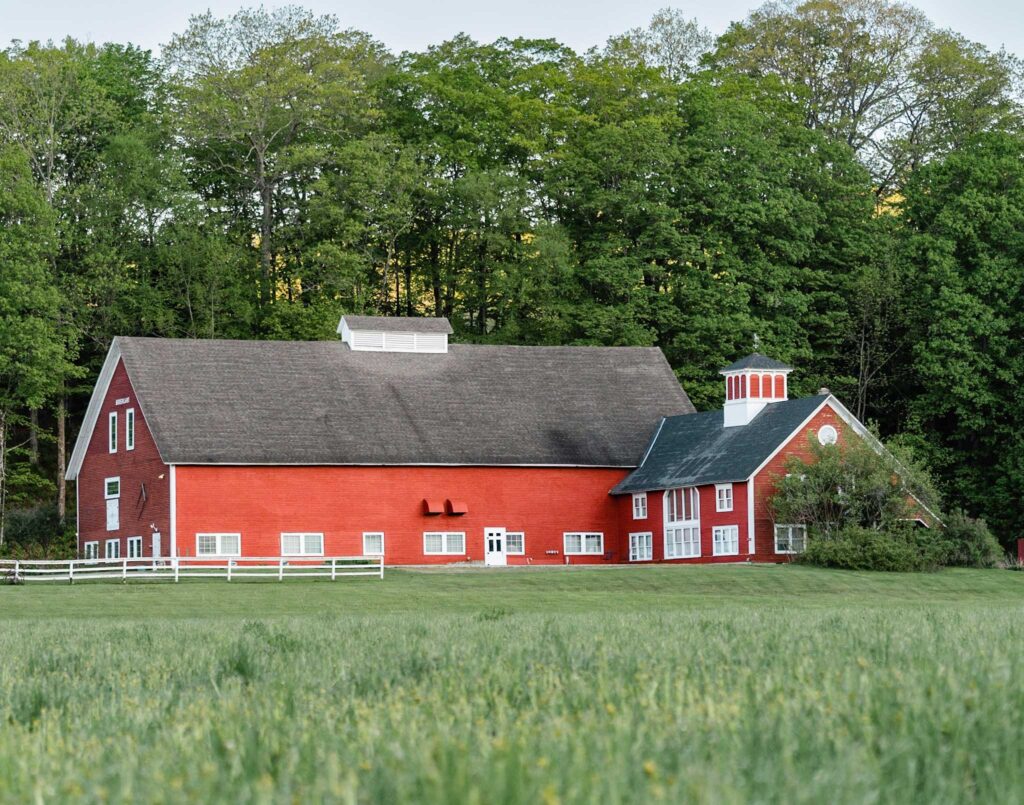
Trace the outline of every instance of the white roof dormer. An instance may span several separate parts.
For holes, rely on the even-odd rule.
[[[345,315],[341,319],[337,330],[343,342],[354,351],[442,353],[448,352],[448,336],[453,332],[447,318],[381,317]]]

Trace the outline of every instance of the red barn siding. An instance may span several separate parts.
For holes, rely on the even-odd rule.
[[[849,429],[845,422],[830,405],[825,405],[802,429],[788,440],[783,447],[755,477],[755,503],[754,508],[756,552],[755,561],[789,561],[792,555],[776,554],[774,550],[774,522],[770,507],[770,501],[775,492],[777,480],[785,476],[787,463],[791,457],[796,456],[808,462],[812,457],[809,439],[824,425],[831,424],[838,432],[840,446],[849,438]]]
[[[169,468],[162,461],[124,366],[119,362],[114,372],[77,479],[78,521],[78,547],[81,556],[86,541],[99,541],[101,558],[106,540],[116,538],[121,540],[121,557],[127,556],[127,537],[142,536],[143,556],[152,556],[152,535],[154,528],[162,534],[162,554],[167,555],[169,551]],[[119,530],[106,531],[105,479],[116,476],[121,478]],[[108,452],[108,416],[113,411],[118,412],[118,452],[113,454]],[[131,408],[135,409],[135,449],[126,451],[125,427],[126,419],[125,412]],[[142,500],[141,491],[145,483],[146,499]],[[118,405],[117,400],[126,398],[128,402]]]
[[[281,532],[323,532],[326,555],[361,555],[363,531],[384,531],[387,564],[443,563],[483,559],[483,532],[489,526],[525,532],[525,557],[509,556],[509,563],[564,563],[563,533],[569,531],[602,531],[606,537],[603,556],[570,556],[570,563],[620,562],[629,559],[620,499],[609,495],[609,490],[627,474],[626,470],[583,468],[445,467],[281,467],[177,466],[176,471],[176,536],[178,556],[195,556],[197,532],[241,533],[243,556],[279,556]],[[423,531],[465,531],[467,555],[424,556]],[[423,499],[463,500],[469,509],[466,515],[424,515]]]

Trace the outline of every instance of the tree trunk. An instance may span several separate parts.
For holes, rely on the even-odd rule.
[[[430,262],[431,279],[434,302],[434,313],[435,317],[441,317],[443,313],[443,302],[442,289],[440,279],[440,244],[434,239],[430,245],[430,254],[429,258]]]
[[[67,484],[65,477],[66,467],[66,436],[67,402],[62,388],[58,399],[57,418],[57,464],[56,469],[57,493],[57,504],[59,520],[63,524],[66,518]]]
[[[38,467],[40,459],[39,438],[38,434],[39,430],[39,409],[33,408],[30,412],[29,441],[29,460],[32,465]]]
[[[393,253],[393,245],[390,241],[386,246],[385,262],[383,268],[382,286],[383,296],[381,307],[382,314],[387,316],[389,308],[389,296],[390,292],[389,281],[390,269]]]
[[[260,254],[261,270],[260,301],[261,307],[265,307],[270,303],[272,296],[272,280],[273,258],[272,244],[273,214],[273,184],[267,179],[266,172],[265,155],[261,153],[257,158],[257,165],[258,183],[262,206],[260,230]]]
[[[411,278],[412,268],[407,254],[405,269],[404,267],[405,281],[406,303],[406,317],[412,317],[413,313],[412,307],[411,288]]]

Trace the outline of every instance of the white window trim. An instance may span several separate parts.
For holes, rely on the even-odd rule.
[[[511,555],[525,555],[525,532],[519,531],[505,531],[505,540],[506,554]],[[522,549],[518,550],[513,550],[509,548],[509,536],[518,535],[521,539]]]
[[[104,497],[106,500],[120,498],[121,488],[121,482],[119,476],[104,478]],[[118,490],[116,494],[109,494],[108,487],[111,482],[116,482],[118,485]]]
[[[385,552],[385,533],[381,531],[362,532],[362,545],[363,555],[368,556],[383,556]],[[376,537],[376,535],[380,537],[381,548],[379,552],[375,551],[368,551],[366,543],[367,537]]]
[[[133,451],[135,448],[135,425],[136,416],[134,407],[126,410],[126,430],[125,447],[126,451]]]
[[[712,528],[712,544],[714,556],[739,556],[739,529],[738,525],[725,525],[723,526],[716,526]],[[720,534],[727,531],[735,531],[735,550],[719,550],[719,541],[715,538]]]
[[[629,562],[648,562],[653,561],[653,532],[635,532],[629,534]],[[646,537],[650,550],[650,555],[645,558],[634,558],[634,538]]]
[[[646,520],[648,516],[648,500],[646,492],[639,492],[632,495],[632,508],[634,520]]]
[[[324,534],[321,532],[282,532],[280,535],[280,556],[293,556],[297,557],[306,556],[324,556]],[[284,547],[285,537],[299,537],[299,552],[285,552]],[[306,550],[306,538],[312,536],[320,538],[320,550],[317,552],[311,552]]]
[[[99,546],[100,544],[98,540],[86,541],[84,544],[84,558],[88,560],[94,560],[99,558]]]
[[[136,558],[142,558],[143,554],[142,536],[133,536],[127,538],[127,558],[131,559]],[[137,553],[133,556],[132,546],[137,544],[138,548]]]
[[[805,549],[807,542],[807,528],[805,524],[788,524],[778,523],[774,525],[773,534],[774,539],[773,544],[775,554],[790,555],[800,554],[803,551],[785,550],[779,550],[778,529],[782,528],[791,529],[799,529],[803,531],[803,537]]]
[[[423,534],[423,555],[466,555],[466,545],[465,532],[455,531],[425,531]],[[426,543],[428,534],[433,535],[440,534],[442,538],[442,549],[439,551],[428,551]],[[462,540],[462,550],[458,551],[451,550],[450,538],[454,536],[460,536]]]
[[[118,450],[118,415],[116,411],[111,411],[108,415],[108,453],[112,454],[116,454]]]
[[[104,552],[104,559],[118,559],[122,558],[120,555],[120,539],[118,538],[105,539]],[[116,548],[116,555],[111,556],[111,547]]]
[[[715,484],[715,496],[716,512],[731,512],[734,508],[734,489],[732,483]],[[721,492],[728,492],[728,506],[723,508]]]
[[[563,532],[563,550],[566,555],[579,555],[596,556],[604,554],[604,532]],[[597,536],[600,538],[599,551],[587,551],[587,536]],[[581,547],[579,551],[570,551],[567,546],[568,537],[580,535],[580,545]]]
[[[227,557],[238,557],[242,555],[241,536],[240,532],[201,532],[195,534],[195,553],[196,557],[208,558]],[[216,537],[216,553],[199,553],[199,542],[201,537],[212,537]],[[237,537],[238,541],[238,551],[235,553],[223,553],[223,537]]]

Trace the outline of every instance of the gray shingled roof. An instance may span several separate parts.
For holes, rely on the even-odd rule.
[[[720,370],[722,372],[729,372],[747,369],[782,370],[793,368],[782,362],[758,353],[754,353],[736,361]]]
[[[453,330],[447,318],[413,317],[381,317],[346,315],[342,317],[351,329],[357,330],[434,333],[451,334]]]
[[[613,489],[615,494],[708,484],[745,481],[762,462],[814,412],[829,395],[818,395],[768,404],[748,425],[725,428],[723,412],[719,410],[684,416],[668,417],[656,434],[644,463]]]
[[[660,350],[653,348],[543,347],[452,345],[446,354],[355,352],[340,342],[280,342],[122,338],[117,341],[147,422],[166,463],[288,464],[538,464],[636,467],[660,418],[694,411]]]

